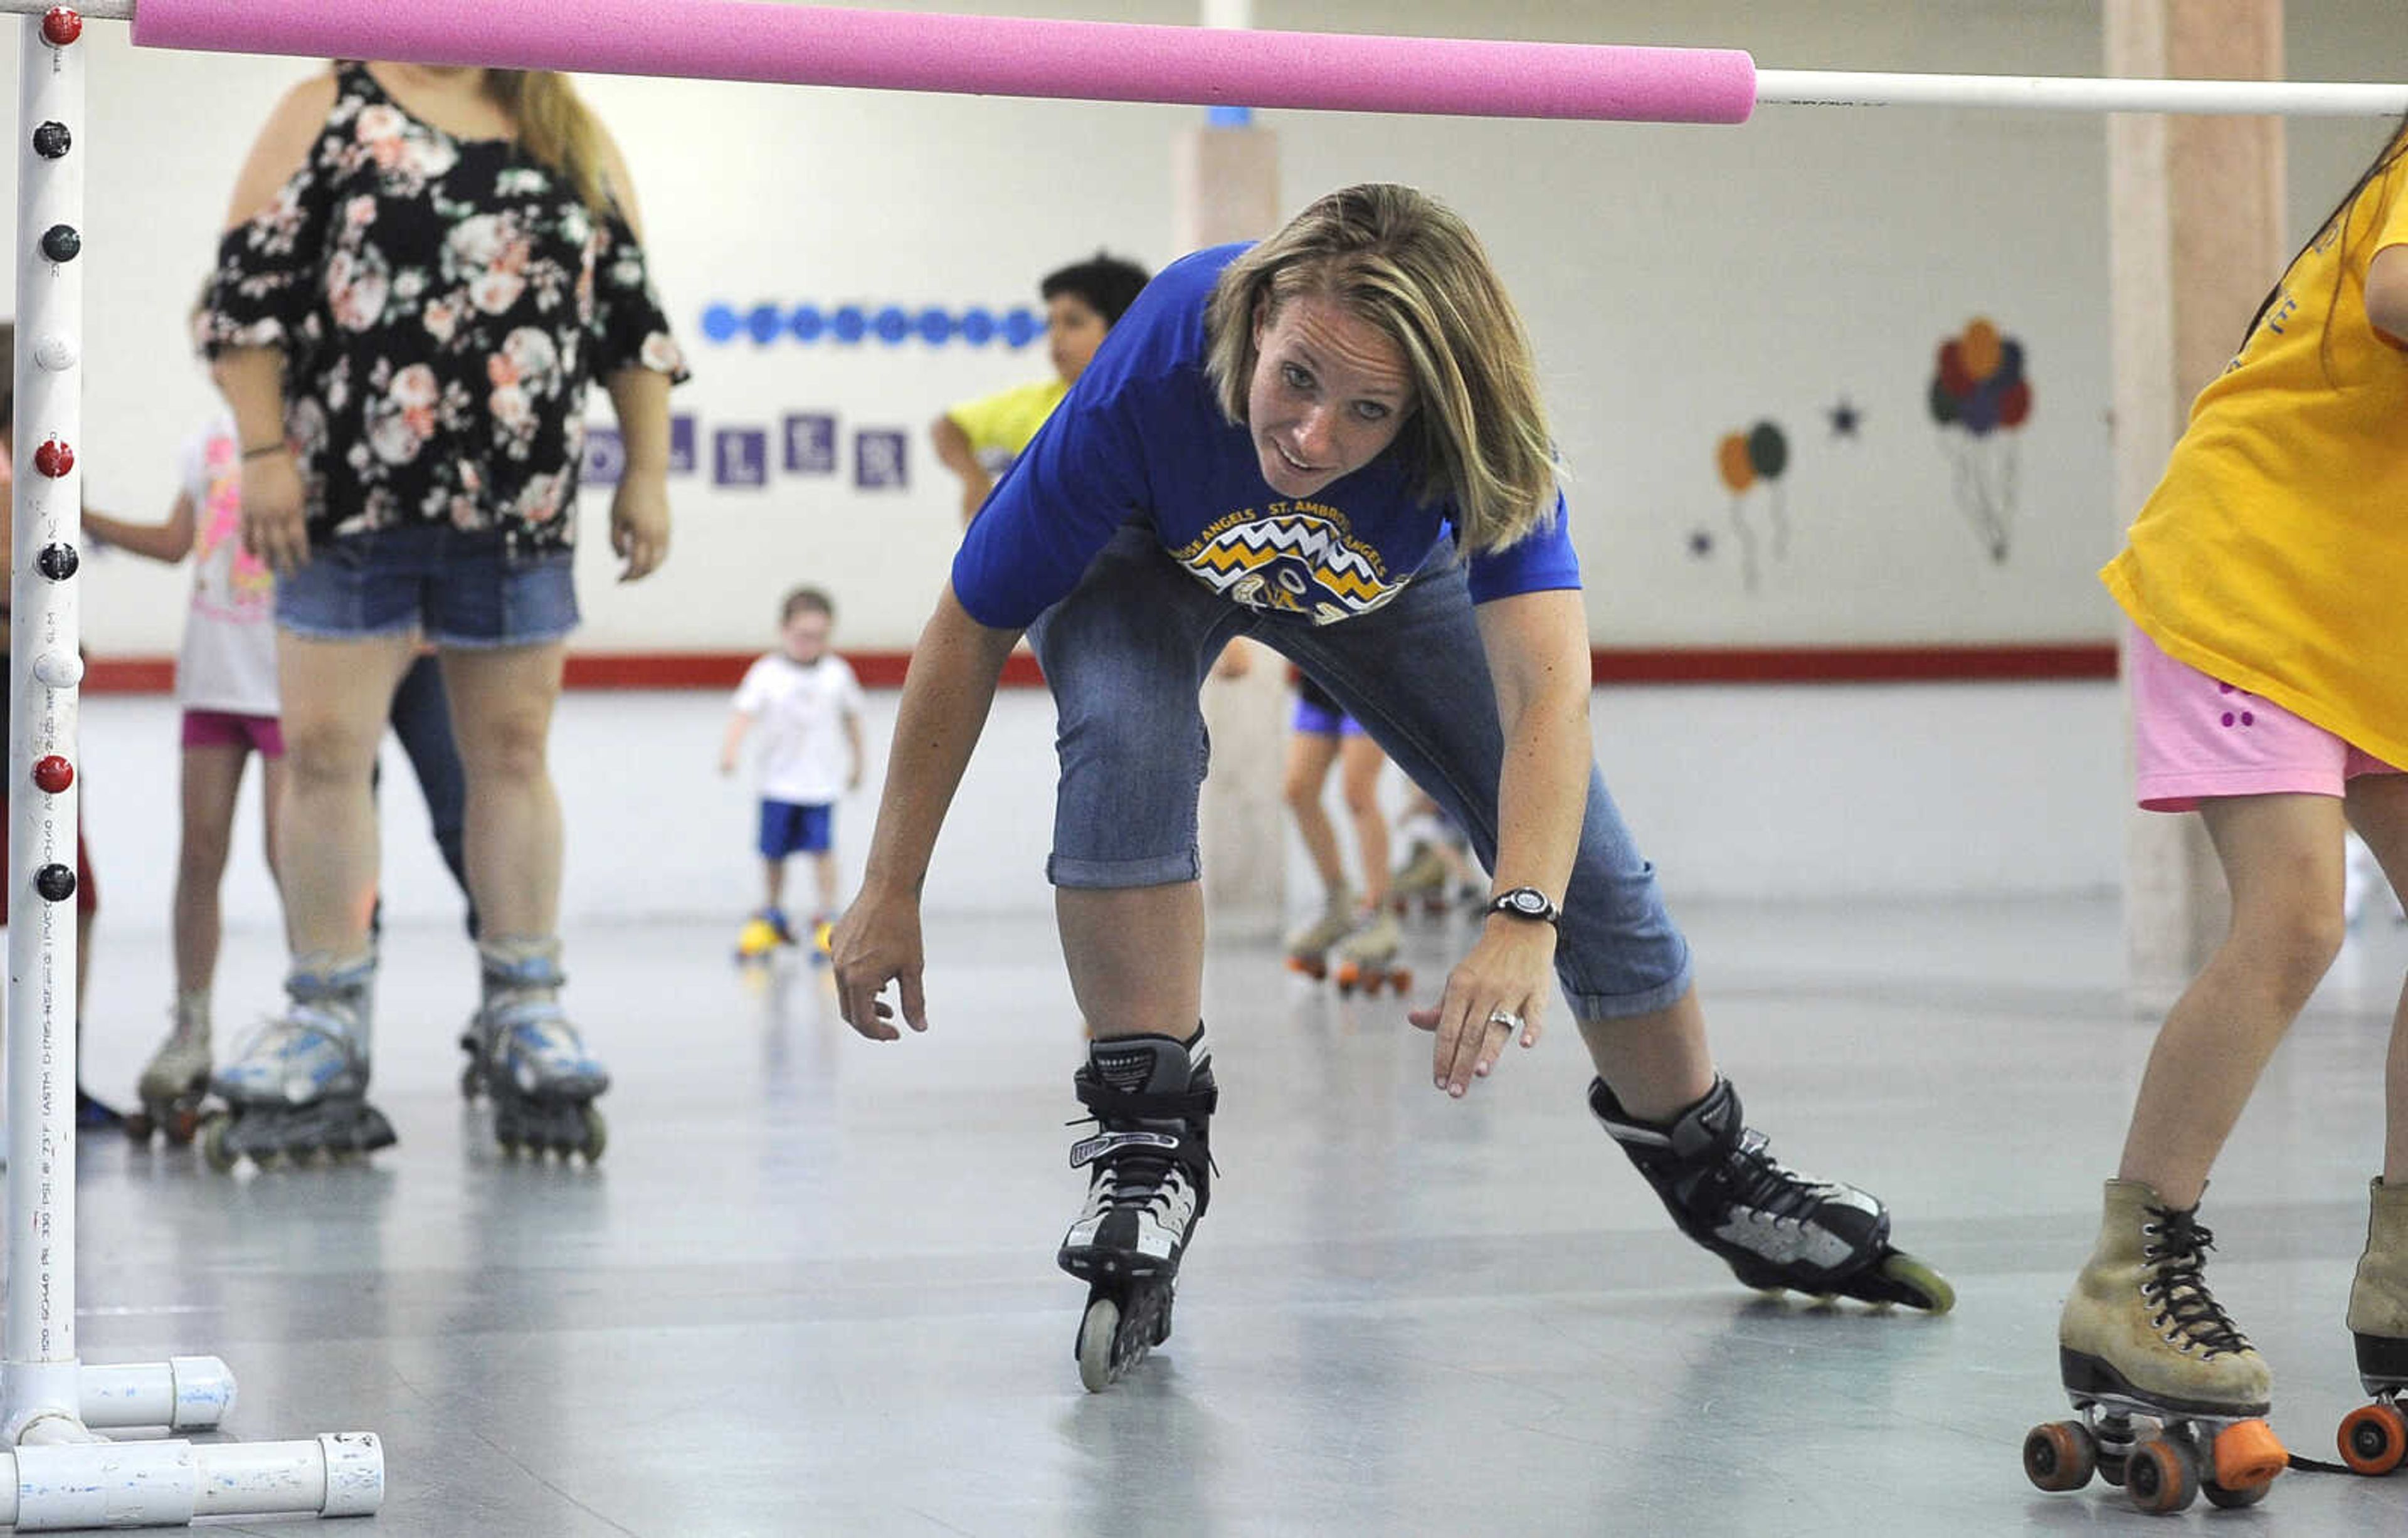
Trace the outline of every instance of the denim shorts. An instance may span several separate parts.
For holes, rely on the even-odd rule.
[[[1503,746],[1498,705],[1462,565],[1444,545],[1412,581],[1379,610],[1331,624],[1243,608],[1210,591],[1176,565],[1142,527],[1125,528],[1089,567],[1076,589],[1030,626],[1029,636],[1056,703],[1059,780],[1050,880],[1063,888],[1115,889],[1188,882],[1200,876],[1196,808],[1211,749],[1197,697],[1222,646],[1241,634],[1282,652],[1331,695],[1469,837],[1484,866],[1494,869]],[[1666,910],[1653,866],[1642,858],[1592,763],[1586,810],[1560,926],[1556,972],[1580,1019],[1607,1019],[1651,1012],[1676,1003],[1691,983],[1690,947]]]
[[[497,531],[465,532],[442,523],[417,523],[349,534],[313,545],[308,563],[277,582],[276,615],[279,626],[302,636],[334,640],[416,633],[438,647],[497,648],[554,642],[566,636],[579,623],[570,550],[512,551]]]

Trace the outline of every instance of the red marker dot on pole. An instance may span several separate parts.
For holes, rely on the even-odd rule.
[[[82,17],[71,7],[58,7],[51,9],[45,15],[42,29],[45,40],[54,48],[64,48],[73,44],[79,39],[82,29]]]
[[[33,766],[33,778],[37,787],[47,793],[59,795],[74,784],[75,774],[72,763],[64,756],[52,754],[40,757]]]
[[[75,465],[75,455],[72,447],[54,437],[47,440],[35,450],[35,464],[38,472],[46,477],[60,478],[70,473]]]

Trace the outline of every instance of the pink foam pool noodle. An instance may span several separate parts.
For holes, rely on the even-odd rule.
[[[1755,102],[1755,64],[1744,51],[1270,32],[895,12],[726,0],[138,0],[132,40],[145,47],[1003,95],[1470,116],[1729,123],[1746,121]]]

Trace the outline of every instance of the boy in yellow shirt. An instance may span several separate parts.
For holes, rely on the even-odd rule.
[[[1048,274],[1039,286],[1047,309],[1046,335],[1056,376],[953,406],[931,425],[935,451],[962,481],[962,516],[965,526],[975,517],[996,481],[1018,455],[1086,368],[1105,336],[1150,279],[1145,268],[1100,251],[1095,257]]]

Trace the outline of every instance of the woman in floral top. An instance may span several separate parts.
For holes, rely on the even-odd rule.
[[[288,1011],[214,1079],[233,1114],[210,1131],[212,1161],[390,1143],[392,1130],[366,1102],[377,840],[369,779],[393,691],[423,637],[439,649],[467,778],[466,863],[481,921],[482,1001],[469,1040],[473,1075],[494,1091],[502,1141],[600,1153],[601,1123],[589,1104],[609,1079],[562,1014],[556,923],[563,829],[544,752],[568,634],[579,619],[569,568],[586,386],[598,379],[610,395],[628,449],[609,522],[624,581],[653,571],[667,548],[667,390],[684,369],[649,278],[624,162],[562,76],[345,62],[293,90],[269,120],[239,178],[204,328],[205,345],[240,430],[244,542],[277,570],[280,673],[291,773],[283,805],[284,890],[294,960]]]

